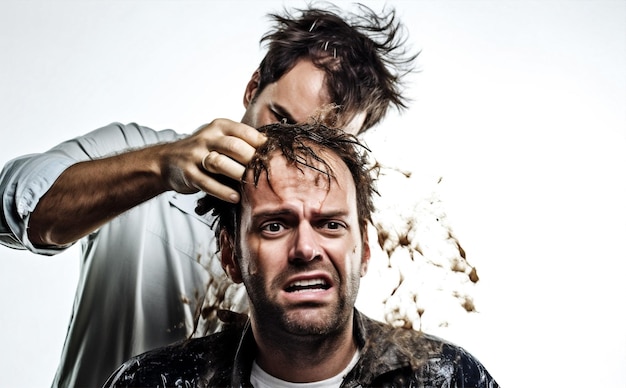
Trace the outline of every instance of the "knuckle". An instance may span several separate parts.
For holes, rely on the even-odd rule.
[[[221,154],[215,151],[211,151],[206,157],[205,160],[205,164],[210,170],[221,171],[221,170],[224,166],[225,161]]]
[[[231,155],[236,154],[236,153],[239,148],[239,139],[235,137],[227,137],[229,138],[225,138],[223,144],[224,150],[223,150],[226,154]]]
[[[219,118],[215,118],[210,122],[208,126],[219,126],[223,119]]]
[[[225,120],[221,118],[217,118],[213,120],[210,125],[213,126],[223,126]]]

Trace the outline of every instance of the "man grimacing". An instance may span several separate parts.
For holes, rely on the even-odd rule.
[[[372,320],[354,308],[361,277],[366,274],[370,253],[367,230],[373,208],[372,196],[375,191],[366,156],[356,138],[340,130],[314,123],[299,125],[274,124],[260,129],[269,139],[256,152],[240,185],[241,203],[234,204],[207,197],[202,205],[217,217],[222,267],[233,281],[244,284],[250,303],[250,316],[221,312],[222,318],[229,323],[224,330],[206,337],[187,340],[134,357],[122,365],[108,380],[104,387],[167,386],[176,385],[194,387],[298,387],[302,384],[317,383],[316,387],[392,386],[397,387],[459,387],[494,388],[499,386],[482,364],[464,349],[439,338],[410,329],[398,328]]]
[[[53,387],[99,386],[116,366],[133,355],[186,338],[195,333],[209,333],[218,329],[217,307],[246,311],[245,291],[227,279],[215,254],[211,216],[195,214],[196,201],[206,193],[231,202],[239,201],[239,193],[221,182],[225,179],[239,179],[255,150],[266,138],[254,128],[276,122],[301,123],[330,104],[338,106],[337,124],[353,134],[363,132],[380,121],[391,106],[403,108],[405,101],[401,94],[401,77],[412,68],[414,56],[404,49],[402,29],[393,12],[377,13],[362,6],[355,14],[325,4],[323,8],[313,6],[272,16],[273,27],[261,40],[267,45],[267,53],[245,88],[243,95],[244,112],[241,123],[220,117],[188,136],[169,130],[158,131],[136,124],[114,123],[58,145],[43,153],[20,157],[8,163],[0,174],[0,193],[3,205],[0,220],[0,241],[3,245],[44,255],[56,255],[78,241],[81,245],[81,266],[72,315]]]

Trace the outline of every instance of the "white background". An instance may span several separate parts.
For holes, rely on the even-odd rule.
[[[504,387],[626,387],[625,259],[626,213],[626,1],[390,1],[409,28],[412,46],[423,49],[420,58],[422,72],[413,77],[411,109],[400,117],[394,114],[367,138],[375,153],[386,160],[443,177],[441,188],[449,221],[482,279],[476,292],[480,313],[472,315],[464,327],[448,336],[477,356]],[[257,42],[269,25],[265,13],[281,9],[281,1],[14,1],[0,0],[0,165],[19,155],[42,151],[62,141],[114,121],[135,122],[158,129],[171,128],[187,133],[216,117],[242,118],[242,90],[264,53]],[[78,247],[56,257],[41,257],[0,247],[0,385],[8,387],[48,387],[54,375],[70,314],[79,266]],[[381,9],[383,2],[365,1],[375,9]]]

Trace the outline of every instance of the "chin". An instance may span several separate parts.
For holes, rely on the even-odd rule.
[[[312,308],[310,309],[301,309],[297,311],[293,311],[286,316],[284,323],[288,332],[297,335],[326,335],[332,333],[343,326],[342,320],[337,312],[332,312],[324,311],[321,309]]]

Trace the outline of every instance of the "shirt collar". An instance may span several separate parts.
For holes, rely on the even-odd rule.
[[[393,330],[386,324],[372,320],[355,309],[354,314],[354,335],[361,352],[361,356],[357,364],[346,377],[342,386],[368,386],[376,377],[388,372],[398,369],[412,366],[414,358],[411,353],[416,349],[408,349],[402,346],[402,338],[391,338]],[[249,380],[253,360],[256,354],[256,344],[253,336],[249,319],[247,319],[243,327],[243,331],[235,357],[231,380],[232,387],[248,387],[252,385]],[[232,319],[241,321],[240,314],[235,314]],[[376,341],[369,341],[368,338],[376,338]]]

